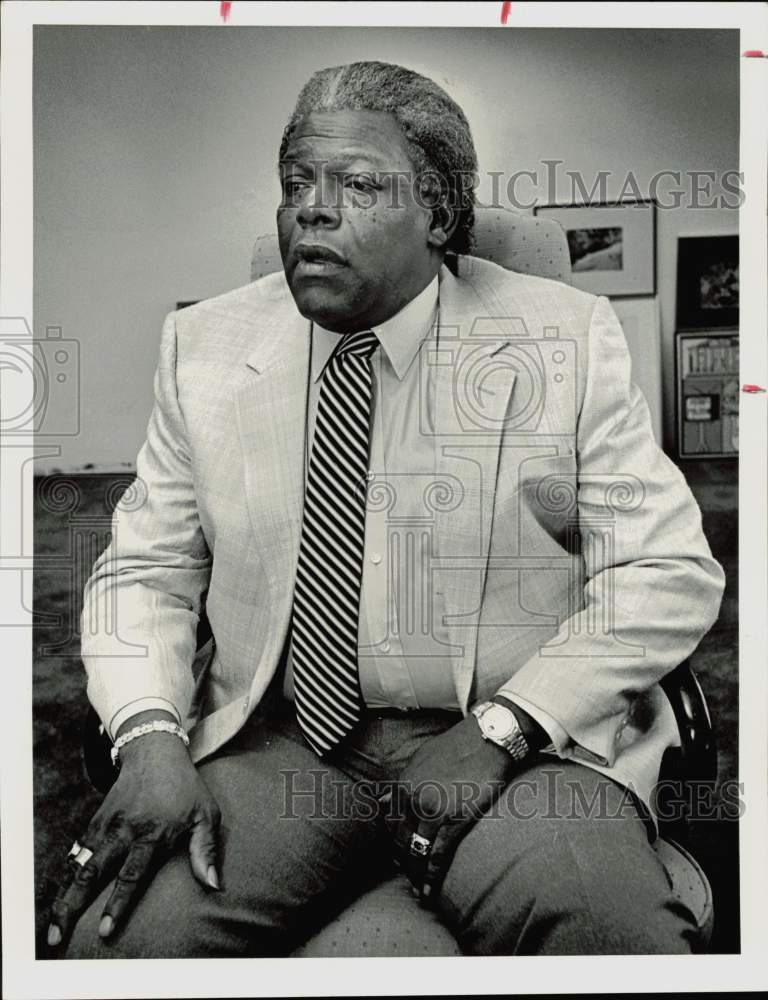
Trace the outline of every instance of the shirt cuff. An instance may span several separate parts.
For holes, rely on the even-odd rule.
[[[502,688],[495,693],[500,695],[517,705],[531,716],[544,730],[550,738],[551,744],[542,748],[542,752],[555,752],[559,754],[572,742],[562,725],[546,712],[518,695],[509,693]]]
[[[110,737],[114,743],[116,735],[123,723],[138,713],[153,709],[158,709],[175,714],[177,723],[181,726],[181,716],[175,706],[167,700],[159,697],[144,697],[135,700],[120,708],[113,716],[108,727]]]

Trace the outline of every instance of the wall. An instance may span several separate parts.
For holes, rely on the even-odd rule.
[[[274,160],[282,129],[301,83],[317,68],[366,57],[400,62],[434,77],[460,101],[472,123],[481,166],[491,170],[542,169],[543,159],[564,160],[553,193],[540,186],[540,202],[572,200],[566,169],[584,173],[590,187],[599,170],[610,171],[608,197],[616,197],[629,169],[637,176],[644,196],[651,177],[660,170],[736,170],[738,165],[738,40],[736,32],[392,29],[48,27],[35,28],[35,334],[42,338],[50,325],[81,342],[81,431],[62,442],[60,455],[40,461],[40,470],[132,462],[143,439],[152,399],[152,379],[162,318],[179,300],[204,298],[246,283],[254,236],[272,230],[277,188]],[[659,212],[658,265],[667,434],[671,431],[672,353],[677,235],[737,232],[737,211],[684,208]]]

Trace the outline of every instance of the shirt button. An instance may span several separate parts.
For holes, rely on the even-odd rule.
[[[370,558],[372,563],[376,565],[380,564],[382,560],[381,554],[377,553],[373,553]]]
[[[387,641],[386,641],[382,643],[381,647],[381,651],[384,653],[388,653],[391,649],[391,644]]]

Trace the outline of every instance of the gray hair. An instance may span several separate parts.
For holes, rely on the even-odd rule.
[[[445,248],[454,253],[469,253],[473,245],[473,233],[477,158],[469,124],[461,108],[434,81],[402,66],[375,61],[363,61],[324,69],[314,73],[302,89],[291,117],[284,131],[280,148],[280,160],[284,156],[289,140],[300,119],[314,112],[349,110],[385,111],[393,114],[405,134],[414,168],[420,173],[437,177],[450,204],[457,208],[459,221]]]

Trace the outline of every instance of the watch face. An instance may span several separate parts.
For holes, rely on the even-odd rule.
[[[490,735],[497,739],[502,739],[507,737],[513,733],[517,728],[516,721],[512,712],[503,706],[494,704],[485,712],[482,718],[483,729]]]

